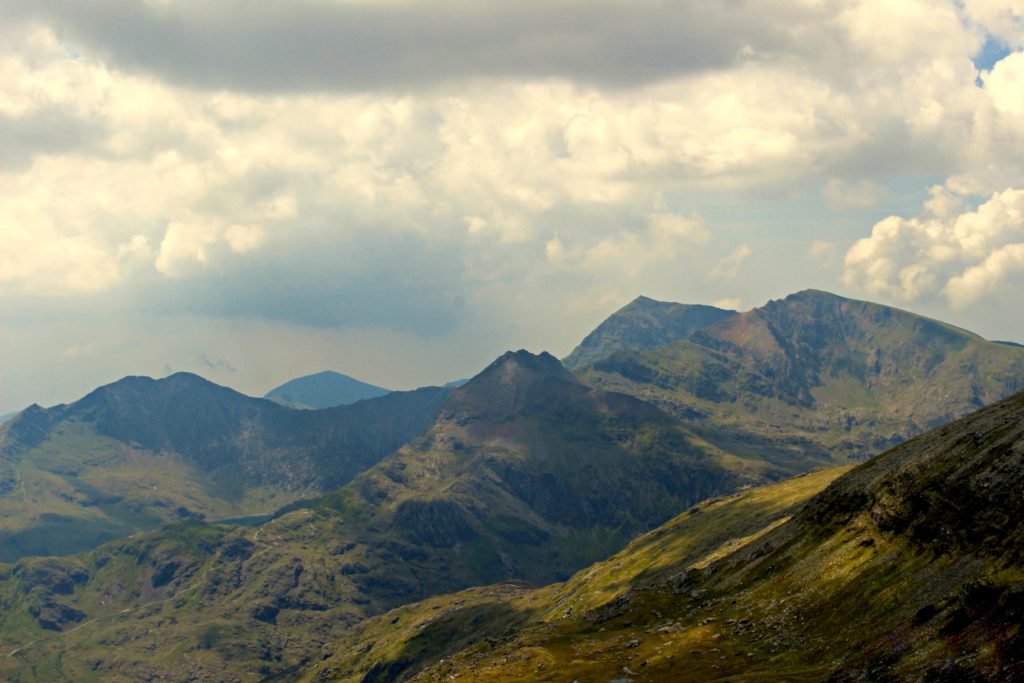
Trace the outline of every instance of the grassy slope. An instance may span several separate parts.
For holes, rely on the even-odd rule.
[[[1024,503],[1019,494],[1024,478],[1024,396],[1019,395],[954,424],[911,441],[849,472],[812,500],[791,519],[735,547],[725,547],[696,562],[682,553],[658,570],[629,579],[628,593],[603,596],[550,619],[554,604],[547,600],[548,620],[519,629],[499,640],[479,643],[434,664],[416,680],[606,680],[617,677],[640,681],[680,680],[809,681],[884,680],[1019,681],[1024,673]],[[630,548],[642,567],[646,553],[639,544]],[[592,577],[600,585],[606,572],[600,564]]]
[[[392,680],[388,676],[408,676],[477,642],[481,652],[514,650],[524,637],[510,634],[510,629],[531,624],[526,633],[552,634],[562,628],[567,615],[585,614],[622,596],[636,584],[647,582],[665,571],[699,565],[790,517],[799,506],[839,475],[845,468],[834,468],[702,503],[657,529],[634,540],[621,552],[580,572],[566,582],[532,590],[520,584],[505,584],[473,589],[404,606],[362,623],[336,645],[333,656],[307,673],[310,680],[362,681],[370,673],[368,680]],[[535,673],[536,662],[522,670],[526,676]]]

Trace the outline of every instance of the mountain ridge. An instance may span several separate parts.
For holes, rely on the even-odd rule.
[[[693,332],[689,338],[651,349],[622,349],[575,371],[583,381],[648,400],[689,423],[712,440],[725,445],[738,438],[753,446],[766,458],[773,452],[813,454],[822,462],[862,458],[1024,388],[1024,348],[990,342],[969,331],[907,311],[815,290],[805,290],[746,312],[726,317]]]
[[[317,411],[296,411],[263,399],[248,397],[187,372],[160,379],[129,377],[94,390],[78,401],[49,408],[31,407],[0,428],[0,559],[10,560],[26,554],[72,554],[117,536],[135,533],[164,523],[191,517],[230,518],[267,513],[291,502],[335,489],[430,426],[447,392],[438,388],[400,392],[350,405]]]
[[[371,680],[396,672],[395,680],[557,681],[562,680],[777,680],[845,682],[871,680],[1018,681],[1024,661],[1024,498],[1024,393],[1020,393],[906,442],[859,466],[811,474],[723,499],[707,501],[635,541],[615,557],[579,572],[569,583],[537,589],[494,586],[413,604],[362,624],[343,639],[331,659],[307,670],[306,681]],[[443,636],[468,630],[477,619],[483,630],[468,643]]]

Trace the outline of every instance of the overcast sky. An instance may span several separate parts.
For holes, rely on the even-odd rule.
[[[331,368],[391,388],[410,388],[473,374],[506,349],[524,347],[563,356],[603,318],[638,295],[745,310],[808,286],[900,306],[967,327],[989,338],[1024,341],[1024,0],[217,0],[0,0],[0,412],[74,400],[94,387],[128,374],[159,376],[185,369],[257,396],[294,376]]]

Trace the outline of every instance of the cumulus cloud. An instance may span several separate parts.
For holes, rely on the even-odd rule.
[[[742,264],[753,252],[749,245],[741,244],[720,261],[709,271],[709,275],[716,278],[731,279],[736,277],[739,273],[740,268]]]
[[[961,198],[944,187],[936,185],[921,217],[907,219],[891,216],[877,223],[872,230],[871,236],[858,241],[846,252],[844,281],[847,285],[860,288],[873,295],[905,301],[913,301],[942,291],[955,308],[962,309],[975,302],[1022,269],[1024,249],[1024,191],[1011,188],[995,193],[976,208],[969,208]]]
[[[996,107],[1002,111],[1018,116],[1024,116],[1024,52],[1015,52],[1005,57],[995,64],[991,70],[982,76],[985,89],[989,92]]]
[[[764,292],[740,266],[742,251],[716,269],[709,256],[735,247],[724,240],[743,222],[743,243],[760,254],[781,224],[758,218],[788,211],[804,228],[781,228],[801,265],[808,234],[820,239],[808,253],[824,267],[867,207],[904,201],[915,178],[947,179],[919,218],[888,218],[847,254],[846,283],[903,299],[941,292],[957,302],[1014,280],[1016,242],[1002,218],[976,205],[1008,188],[1024,187],[1018,4],[985,0],[839,1],[763,0],[735,3],[450,0],[203,2],[196,0],[1,0],[4,26],[0,61],[0,292],[6,311],[111,309],[216,321],[256,320],[320,335],[370,329],[437,339],[466,327],[489,330],[488,344],[532,346],[527,329],[563,344],[638,293],[688,300]],[[980,75],[970,59],[995,35],[1011,52]],[[995,233],[963,219],[972,236],[956,236],[958,217],[974,213]],[[730,279],[727,293],[705,284],[709,268]],[[826,224],[809,227],[821,200],[830,207]],[[174,360],[186,367],[204,347]]]

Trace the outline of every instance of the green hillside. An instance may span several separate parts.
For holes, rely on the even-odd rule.
[[[306,673],[311,680],[386,680],[561,681],[565,680],[878,681],[1015,681],[1024,669],[1024,454],[1024,394],[1020,394],[906,443],[846,473],[804,504],[799,504],[836,473],[828,471],[701,505],[631,544],[623,553],[581,572],[569,583],[532,591],[508,588],[481,589],[409,606],[362,624],[340,643],[335,655]],[[479,618],[481,631],[473,643],[430,637],[462,619],[465,633]]]
[[[247,397],[184,372],[161,380],[133,376],[100,388],[74,403],[49,409],[33,406],[0,428],[0,562],[28,555],[70,554],[165,523],[191,519],[222,519],[267,514],[286,504],[336,489],[430,426],[446,394],[438,388],[396,394],[350,406],[321,411],[295,411],[264,400]]]

